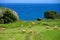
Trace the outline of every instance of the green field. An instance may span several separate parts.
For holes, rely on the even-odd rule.
[[[43,20],[42,20],[38,22],[39,21],[33,21],[36,23],[30,27],[32,28],[30,28],[29,29],[29,24],[30,26],[32,21],[18,21],[13,23],[7,24],[0,24],[1,27],[6,28],[4,29],[0,28],[0,40],[60,40],[60,19],[53,20],[49,19],[50,20],[45,19]],[[58,30],[54,30],[54,26],[57,25],[58,26]],[[49,25],[50,27],[48,30],[46,27],[46,25]],[[22,30],[27,30],[24,32],[22,32]],[[29,32],[30,29],[33,31],[31,32]],[[23,25],[23,27],[20,26]]]

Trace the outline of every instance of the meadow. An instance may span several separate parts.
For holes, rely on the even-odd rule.
[[[34,21],[33,19],[34,24],[32,24],[32,21],[18,21],[13,23],[7,24],[0,24],[0,40],[60,40],[60,19],[54,19],[56,20],[52,19],[54,20],[50,19],[43,19],[40,21],[35,21],[37,20]],[[54,26],[57,26],[58,28],[59,29],[54,29]],[[46,27],[49,26],[48,28]],[[30,27],[30,25],[31,25],[31,26]]]

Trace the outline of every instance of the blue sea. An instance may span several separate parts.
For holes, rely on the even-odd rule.
[[[24,3],[26,4],[22,3],[10,3],[6,4],[8,3],[3,4],[5,3],[0,3],[0,7],[4,7],[9,8],[17,12],[18,16],[20,20],[36,20],[38,18],[44,18],[44,12],[50,10],[58,12],[60,12],[60,4],[28,4]]]

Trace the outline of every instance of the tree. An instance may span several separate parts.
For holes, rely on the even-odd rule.
[[[0,12],[0,24],[3,23],[3,24],[10,23],[17,21],[18,19],[17,15],[14,14],[16,13],[12,12],[14,11],[7,8],[0,8],[1,11],[2,9],[2,12]]]
[[[44,13],[44,17],[48,19],[55,19],[56,16],[56,12],[54,11],[45,11]]]

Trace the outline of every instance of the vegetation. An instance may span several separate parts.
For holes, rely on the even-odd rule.
[[[14,11],[7,8],[0,8],[0,24],[12,23],[13,22],[17,21],[18,19],[14,12],[12,12]]]
[[[30,25],[32,21],[18,21],[14,23],[6,24],[0,24],[1,26],[5,28],[4,31],[1,27],[0,30],[0,40],[60,40],[60,19],[50,20],[52,19],[44,19],[46,20],[41,20],[39,25],[38,23],[37,25],[38,21],[34,21],[35,23],[35,24],[31,26],[33,27],[29,28],[29,24]],[[46,29],[46,25],[42,25],[44,24],[48,24],[49,25],[49,29]],[[54,30],[54,26],[57,25],[58,27],[58,29]],[[32,31],[32,32],[33,33],[29,32],[31,28]],[[22,30],[25,30],[25,32],[22,32]],[[20,26],[23,25],[23,27]]]
[[[57,19],[60,19],[60,13],[57,13],[56,16]]]
[[[50,19],[55,19],[56,18],[56,14],[58,14],[54,11],[48,11],[44,12],[44,14],[45,18]]]
[[[59,17],[56,12],[52,11],[46,11],[44,14],[45,18],[46,18],[48,19],[44,19],[38,18],[38,19],[34,21],[35,20],[31,21],[17,21],[18,19],[17,15],[15,15],[15,13],[9,9],[4,8],[0,8],[0,40],[60,40],[60,19],[54,19],[57,17],[58,18]],[[3,10],[5,11],[2,11]],[[53,19],[55,20],[52,20]],[[8,24],[7,25],[7,23],[8,23]]]

